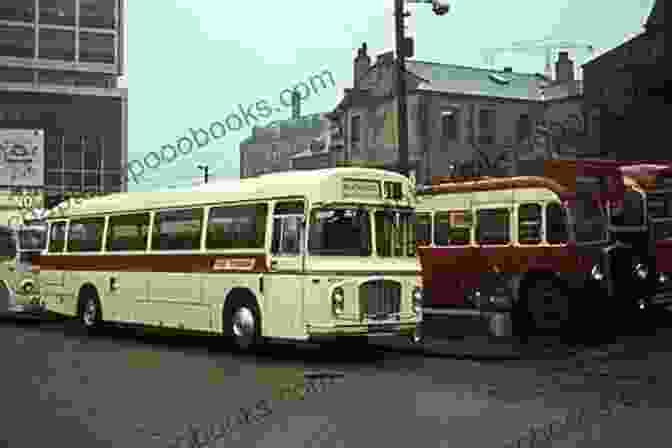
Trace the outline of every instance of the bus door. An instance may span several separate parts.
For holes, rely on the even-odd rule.
[[[65,245],[67,221],[59,221],[51,222],[49,226],[48,254],[45,258],[50,261],[43,266],[40,266],[40,276],[41,292],[46,296],[58,296],[59,304],[63,304],[63,299],[68,293],[64,283],[65,277],[65,272],[62,266],[59,266],[59,255],[63,254]]]
[[[15,304],[15,298],[14,293],[16,286],[18,273],[16,271],[18,250],[17,245],[16,234],[11,227],[5,226],[0,226],[0,313],[8,311],[9,308]]]
[[[266,314],[270,313],[274,317],[265,321],[272,325],[268,327],[269,335],[300,336],[303,332],[303,301],[304,295],[302,274],[306,232],[305,203],[301,201],[282,201],[276,202],[273,209],[272,226],[272,239],[269,275],[265,276],[264,287],[264,294],[266,298]]]

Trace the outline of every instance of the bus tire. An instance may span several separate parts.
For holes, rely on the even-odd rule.
[[[529,284],[524,292],[523,308],[518,311],[524,313],[522,317],[525,336],[557,336],[566,337],[570,329],[571,315],[569,294],[566,288],[556,279],[544,276],[536,278]]]
[[[92,333],[99,329],[102,325],[102,308],[96,292],[89,289],[85,289],[80,294],[80,298],[78,304],[78,320],[81,327],[84,330],[88,333]]]
[[[235,297],[225,307],[223,315],[223,333],[225,337],[233,346],[237,351],[244,352],[251,352],[260,346],[262,342],[261,331],[261,321],[259,309],[255,299],[244,297]]]

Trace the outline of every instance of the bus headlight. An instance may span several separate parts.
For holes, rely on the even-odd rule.
[[[413,305],[415,313],[418,313],[422,311],[423,301],[423,293],[422,288],[418,287],[415,287],[413,291],[412,297],[413,301]]]
[[[660,273],[658,277],[658,282],[662,284],[666,283],[669,279],[668,275],[664,273]]]
[[[592,278],[597,281],[601,281],[604,279],[604,275],[599,265],[594,265],[591,271],[591,278]]]
[[[20,288],[22,293],[26,295],[30,295],[35,289],[35,285],[33,281],[31,280],[26,280],[21,284]]]
[[[342,287],[336,287],[332,293],[332,309],[334,314],[338,315],[343,313],[344,309],[344,293]]]
[[[648,276],[648,271],[647,267],[643,264],[639,263],[635,265],[634,270],[634,271],[638,278],[642,279],[640,280],[645,280]]]

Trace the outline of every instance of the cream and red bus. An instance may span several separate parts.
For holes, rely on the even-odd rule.
[[[233,182],[205,184],[190,191],[121,193],[87,200],[78,205],[50,214],[47,250],[39,259],[42,291],[47,310],[78,318],[84,327],[92,330],[105,321],[210,332],[226,336],[243,349],[251,348],[267,337],[300,340],[317,340],[341,336],[405,335],[418,340],[422,296],[420,270],[415,243],[415,190],[406,177],[387,171],[358,168],[339,168],[271,174]]]
[[[419,193],[416,210],[419,250],[423,272],[424,312],[428,320],[440,315],[455,319],[455,326],[469,332],[479,330],[469,327],[472,323],[491,334],[505,336],[514,333],[525,337],[535,334],[550,334],[580,337],[579,329],[594,324],[600,311],[608,311],[620,300],[630,300],[620,293],[613,269],[629,257],[627,249],[611,244],[608,228],[606,200],[622,200],[624,192],[623,182],[618,169],[588,165],[577,161],[544,161],[540,176],[524,176],[505,178],[440,178]],[[461,325],[458,320],[469,322],[467,326]]]

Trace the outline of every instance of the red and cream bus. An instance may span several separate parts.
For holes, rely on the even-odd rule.
[[[605,201],[621,201],[624,193],[623,181],[618,169],[575,162],[551,160],[544,162],[539,176],[523,176],[508,178],[439,179],[419,193],[416,210],[419,251],[423,271],[424,315],[465,318],[496,335],[518,334],[524,336],[539,334],[580,335],[579,329],[595,323],[597,313],[610,309],[620,300],[630,300],[620,292],[612,269],[630,256],[627,248],[611,244]]]
[[[234,182],[207,184],[186,192],[121,193],[88,200],[50,213],[47,252],[39,257],[40,281],[47,310],[78,318],[86,329],[107,321],[219,333],[235,341],[239,348],[251,348],[265,337],[307,340],[344,336],[405,335],[418,339],[422,297],[420,269],[415,242],[415,189],[404,176],[386,171],[360,168],[332,169],[271,174]]]

